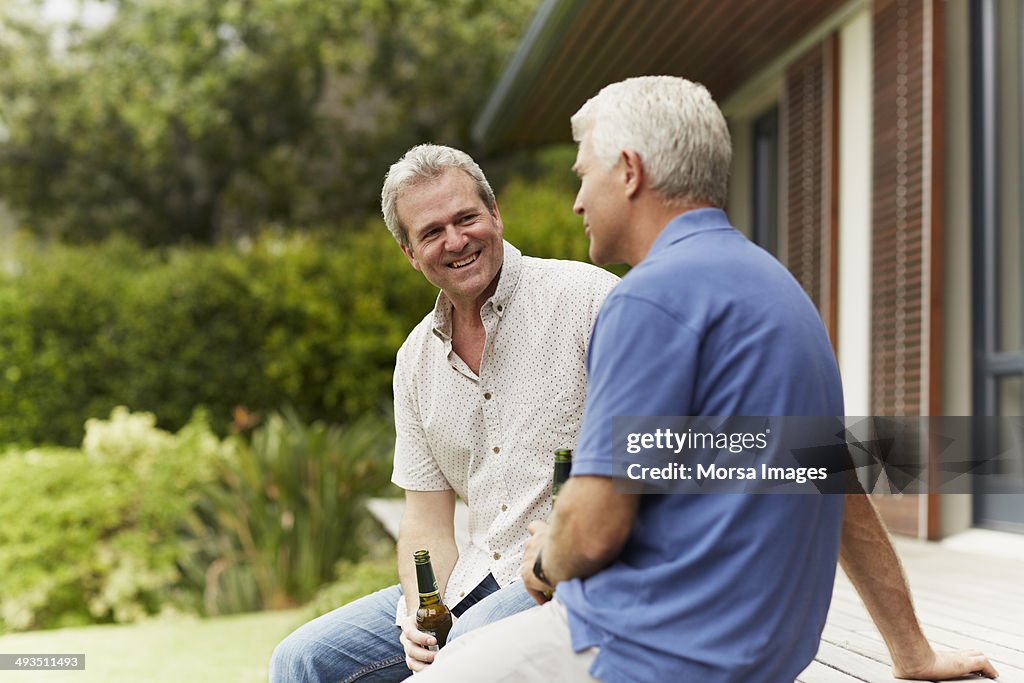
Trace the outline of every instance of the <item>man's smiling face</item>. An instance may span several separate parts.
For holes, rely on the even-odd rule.
[[[479,196],[474,180],[462,170],[451,169],[439,177],[421,182],[407,189],[395,204],[401,223],[406,228],[409,246],[401,246],[411,264],[425,276],[428,281],[442,290],[457,306],[472,303],[479,307],[493,294],[503,261],[502,222],[496,206],[492,211]]]

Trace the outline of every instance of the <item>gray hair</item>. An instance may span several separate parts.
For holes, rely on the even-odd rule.
[[[728,188],[728,177],[732,151],[730,136],[725,118],[705,87],[682,78],[667,76],[648,76],[627,79],[607,86],[583,105],[571,119],[574,140],[578,142],[590,131],[594,155],[609,167],[615,165],[621,151],[628,149],[638,154],[650,179],[649,187],[666,201],[681,203],[700,201],[719,207],[725,207]]]
[[[474,180],[480,198],[488,209],[493,211],[496,204],[494,193],[478,164],[466,153],[451,147],[429,144],[421,144],[410,149],[396,162],[390,168],[385,177],[381,195],[381,207],[385,222],[392,235],[401,245],[409,246],[408,231],[406,226],[402,225],[397,212],[397,200],[403,191],[419,183],[437,178],[452,169],[462,170]]]

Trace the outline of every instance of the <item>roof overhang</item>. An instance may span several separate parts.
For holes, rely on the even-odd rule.
[[[719,103],[724,101],[740,87],[843,7],[850,0],[542,0],[518,48],[474,124],[472,134],[479,151],[486,153],[571,140],[569,117],[604,85],[633,76],[658,74],[679,75],[704,84]]]

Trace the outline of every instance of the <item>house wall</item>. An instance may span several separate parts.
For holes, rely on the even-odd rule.
[[[865,6],[855,13],[844,11],[844,22],[839,28],[840,111],[839,150],[839,270],[837,356],[843,377],[847,415],[870,415],[870,286],[871,264],[870,239],[871,123],[871,24],[869,8]],[[752,221],[752,126],[755,119],[782,100],[784,64],[776,64],[750,79],[750,84],[739,88],[741,95],[722,104],[729,119],[733,138],[734,154],[730,180],[729,212],[734,224],[749,235]],[[785,125],[780,125],[780,136],[784,136]],[[780,140],[780,150],[786,147]]]
[[[875,83],[875,73],[880,67],[890,80],[895,66],[885,60],[893,49],[905,50],[903,43],[894,43],[892,22],[899,7],[899,20],[922,9],[911,0],[887,0],[884,10],[874,3],[851,4],[787,53],[787,61],[773,64],[754,76],[723,107],[730,118],[736,146],[730,212],[737,224],[751,224],[751,122],[769,106],[777,103],[780,109],[780,258],[790,267],[818,305],[833,336],[843,380],[848,415],[895,414],[925,414],[934,397],[943,395],[943,382],[929,383],[928,349],[946,349],[935,337],[928,316],[942,313],[929,291],[928,238],[933,234],[940,239],[947,203],[953,213],[967,211],[967,194],[929,205],[933,186],[913,186],[913,177],[928,178],[931,169],[942,168],[942,151],[924,142],[932,121],[928,108],[895,112],[900,125],[908,125],[922,137],[908,140],[908,154],[922,154],[919,165],[895,177],[909,201],[910,222],[905,224],[904,213],[890,215],[896,187],[876,176],[894,173],[893,149],[883,141],[898,124],[886,103],[876,97],[892,85]],[[916,496],[884,497],[877,500],[892,528],[911,535],[932,536],[969,525],[969,502]],[[878,281],[892,289],[892,273],[897,272],[878,229],[903,231],[911,250],[919,247],[924,260],[917,290],[872,291]],[[969,286],[962,286],[969,249],[957,247],[955,269],[958,297],[969,297]],[[960,324],[949,354],[961,358],[970,327],[957,317],[970,314],[962,307],[952,324]],[[895,346],[892,320],[917,320],[906,345]],[[921,60],[943,47],[941,37],[933,44],[925,33],[908,34],[927,44]],[[969,232],[969,220],[955,226],[949,239],[964,240]],[[958,383],[970,385],[969,351]],[[905,400],[889,401],[896,385],[896,396],[906,380],[908,388]],[[881,20],[887,33],[879,44],[874,27]],[[874,119],[880,105],[887,121],[882,129]],[[888,365],[873,373],[873,357],[883,358]],[[967,24],[955,11],[942,22]],[[927,31],[927,13],[923,25],[906,24],[910,31]],[[914,76],[933,88],[929,71]],[[820,206],[820,218],[808,224],[806,217]],[[893,363],[894,353],[907,355],[906,362]],[[898,59],[915,59],[914,54],[897,51]],[[943,366],[957,362],[942,355]],[[934,120],[947,124],[940,111]],[[886,160],[873,158],[880,149]],[[879,213],[879,200],[888,208]],[[936,520],[947,526],[937,531]]]
[[[750,237],[752,233],[752,210],[753,192],[752,183],[753,161],[752,147],[753,143],[753,122],[779,102],[781,90],[781,79],[776,69],[766,77],[762,76],[755,79],[754,87],[743,93],[739,97],[722,104],[722,109],[728,120],[733,146],[733,155],[729,181],[728,212],[733,225]]]

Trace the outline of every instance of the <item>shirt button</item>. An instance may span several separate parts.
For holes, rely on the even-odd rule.
[[[493,555],[493,559],[497,561],[498,560],[500,560],[501,554],[497,552],[496,551]]]
[[[499,311],[499,312],[503,310],[503,305],[500,305],[500,304],[496,306],[497,311]]]
[[[501,507],[501,511],[503,512],[507,511],[508,508],[506,504],[502,504]]]
[[[498,454],[500,451],[500,447],[496,446],[492,449],[495,454]]]
[[[491,399],[491,394],[490,392],[486,392],[484,395],[485,400],[487,400]]]

